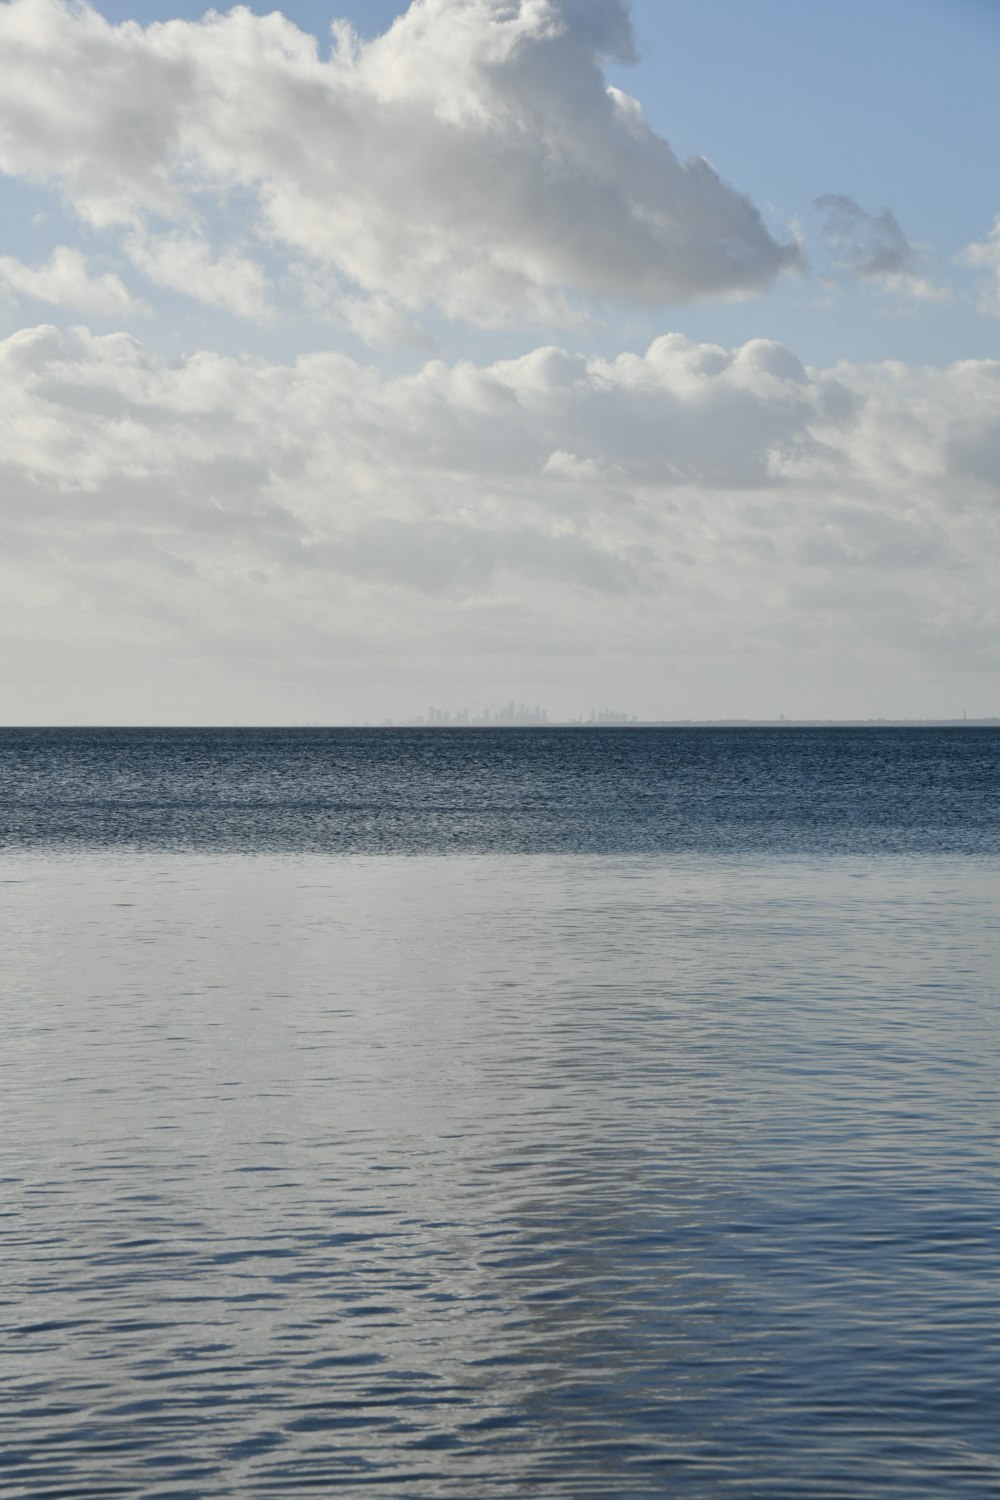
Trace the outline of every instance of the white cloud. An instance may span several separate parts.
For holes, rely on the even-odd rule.
[[[111,26],[87,6],[60,0],[8,0],[0,6],[0,170],[59,185],[81,215],[99,227],[175,226],[179,239],[143,240],[161,279],[177,282],[208,203],[214,215],[231,198],[274,246],[407,311],[433,302],[450,314],[489,324],[514,318],[569,319],[568,297],[624,298],[652,304],[750,292],[800,264],[797,246],[776,243],[749,200],[723,183],[700,157],[683,164],[645,122],[638,104],[603,82],[603,60],[629,57],[631,36],[624,0],[418,0],[382,37],[363,43],[342,24],[329,59],[320,57],[315,41],[279,14],[260,17],[241,7],[194,22]],[[195,278],[207,294],[220,295],[225,281],[202,266]],[[259,309],[259,284],[245,295]]]
[[[342,298],[333,321],[340,321],[373,348],[403,345],[426,349],[434,343],[429,336],[400,310],[389,298],[381,296]]]
[[[146,310],[143,303],[132,295],[118,276],[108,273],[91,276],[85,258],[79,250],[61,244],[54,249],[47,262],[32,267],[13,257],[0,256],[0,289],[56,306],[68,308],[87,315],[110,317],[131,317]]]
[[[208,717],[231,670],[242,674],[258,704],[284,691],[291,674],[317,687],[333,669],[373,675],[405,696],[431,661],[441,681],[471,682],[511,661],[533,692],[549,676],[603,672],[633,703],[649,672],[704,675],[758,694],[776,671],[807,693],[845,673],[878,711],[878,682],[977,679],[985,695],[996,674],[1000,362],[972,361],[937,370],[893,364],[808,371],[784,347],[758,340],[731,351],[666,335],[643,353],[596,360],[551,347],[487,365],[430,361],[414,375],[389,377],[342,355],[317,354],[283,365],[202,354],[167,364],[127,336],[33,328],[0,343],[0,513],[4,608],[18,608],[27,661],[49,660],[47,638],[119,653],[145,641],[176,695],[202,680]]]
[[[931,281],[920,272],[928,257],[926,249],[910,241],[895,215],[887,208],[877,215],[869,214],[850,196],[842,194],[826,194],[817,199],[817,204],[825,213],[824,236],[835,251],[840,269],[893,295],[921,302],[942,302],[950,299],[950,290]]]
[[[980,309],[996,317],[1000,317],[1000,216],[998,216],[990,233],[986,240],[969,245],[960,258],[965,264],[978,268],[985,268],[991,275],[991,279],[986,282],[979,300]]]
[[[233,250],[215,257],[205,239],[192,235],[134,233],[127,238],[124,248],[133,264],[156,284],[180,291],[200,301],[261,323],[270,322],[275,314],[269,300],[270,282],[259,264]]]

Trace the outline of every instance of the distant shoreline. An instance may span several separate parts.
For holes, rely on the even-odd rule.
[[[982,718],[944,719],[892,719],[838,720],[780,719],[640,720],[612,724],[553,720],[542,724],[377,722],[361,721],[343,723],[293,722],[278,724],[223,724],[215,723],[163,724],[9,724],[0,726],[0,733],[13,731],[102,732],[183,732],[198,731],[291,732],[322,732],[346,730],[423,731],[435,732],[585,730],[616,731],[650,729],[698,730],[705,729],[831,729],[1000,729],[1000,716]]]
[[[974,719],[879,719],[857,720],[723,719],[715,720],[637,720],[615,724],[584,721],[551,721],[544,724],[430,724],[402,723],[390,725],[371,725],[290,726],[286,727],[338,727],[424,729],[594,729],[621,730],[651,728],[683,729],[726,728],[772,728],[776,729],[819,728],[1000,728],[1000,716]]]

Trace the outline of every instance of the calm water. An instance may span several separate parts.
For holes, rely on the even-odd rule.
[[[28,1497],[266,1497],[370,1493],[430,1500],[554,1497],[991,1497],[1000,1495],[1000,936],[1000,735],[969,733],[83,734],[19,731],[0,735],[0,1136],[2,1140],[0,1493]]]

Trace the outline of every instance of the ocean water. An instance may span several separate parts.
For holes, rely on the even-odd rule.
[[[651,853],[750,854],[1000,853],[1000,730],[528,730],[0,731],[0,846],[118,846],[304,853]]]
[[[0,1324],[0,1494],[30,1498],[379,1495],[456,1500],[545,1497],[992,1497],[1000,1495],[1000,735],[990,731],[4,732],[0,737]]]

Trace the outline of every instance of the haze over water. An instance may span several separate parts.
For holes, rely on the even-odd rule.
[[[9,1336],[0,1372],[0,1487],[21,1496],[233,1497],[372,1493],[424,1497],[994,1497],[1000,1488],[996,1371],[1000,1337],[998,1008],[1000,861],[997,731],[22,731],[0,733],[2,864],[0,1122],[5,1149],[1,1278]]]

